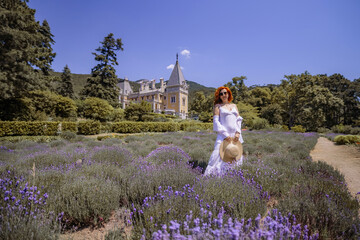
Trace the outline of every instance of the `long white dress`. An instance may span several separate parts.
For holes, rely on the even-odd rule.
[[[233,167],[241,165],[243,162],[243,156],[236,162],[232,164],[227,163],[221,160],[219,150],[221,143],[227,136],[234,137],[236,132],[240,132],[239,140],[242,144],[244,142],[241,133],[241,129],[242,117],[238,114],[237,110],[235,106],[230,110],[220,106],[219,111],[220,111],[219,116],[215,115],[213,121],[213,130],[218,133],[216,141],[215,140],[214,150],[211,156],[207,167],[205,171],[204,175],[211,175],[209,174],[221,175],[225,173],[229,169]]]

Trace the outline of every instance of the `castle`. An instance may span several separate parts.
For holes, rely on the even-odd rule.
[[[134,92],[131,87],[128,79],[126,78],[122,81],[119,82],[117,86],[120,88],[119,101],[124,110],[131,102],[139,103],[144,100],[151,103],[152,109],[155,113],[162,113],[176,115],[184,119],[188,117],[188,91],[189,87],[185,80],[178,61],[178,54],[176,58],[176,63],[170,76],[168,83],[164,82],[164,78],[160,78],[160,87],[158,88],[155,87],[155,79],[149,80],[143,80],[137,81],[141,84],[138,92]]]

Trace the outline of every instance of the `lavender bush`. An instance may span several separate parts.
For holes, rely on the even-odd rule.
[[[38,239],[55,237],[59,228],[54,219],[63,214],[61,219],[64,229],[70,229],[74,227],[99,226],[107,221],[112,211],[124,206],[132,211],[133,239],[140,239],[144,233],[147,238],[162,239],[172,238],[185,239],[202,239],[198,233],[213,239],[259,238],[268,239],[307,239],[311,237],[338,239],[358,239],[360,226],[358,216],[359,202],[349,194],[342,175],[331,167],[323,163],[313,163],[308,153],[314,146],[318,136],[312,133],[296,133],[273,131],[247,131],[243,133],[245,158],[244,164],[240,168],[230,171],[224,177],[205,177],[201,174],[206,167],[214,145],[216,134],[209,132],[183,132],[128,136],[123,139],[108,139],[101,141],[94,139],[75,137],[70,141],[57,139],[48,143],[40,143],[28,141],[0,141],[0,173],[4,175],[9,170],[29,182],[28,186],[43,186],[39,195],[47,193],[46,204],[42,205],[36,219],[21,215],[12,219],[3,211],[1,217],[14,222],[14,226],[22,226],[28,233],[37,229],[45,236]],[[21,231],[7,231],[6,239],[21,239]],[[272,208],[277,209],[282,213],[291,213],[287,220],[268,210]],[[107,237],[114,238],[124,235],[122,231],[115,231]],[[0,201],[5,206],[8,200],[2,195]],[[222,223],[219,227],[219,214],[222,214]]]

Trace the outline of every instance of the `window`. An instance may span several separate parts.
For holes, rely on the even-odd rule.
[[[182,105],[185,106],[186,100],[185,96],[183,99],[182,97]]]
[[[177,97],[173,96],[171,98],[171,103],[175,103],[176,102],[176,98]]]

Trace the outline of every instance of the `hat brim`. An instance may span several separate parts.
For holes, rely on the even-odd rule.
[[[235,142],[233,138],[231,138],[231,141],[229,141],[223,140],[220,146],[220,147],[219,151],[221,160],[228,163],[233,163],[239,160],[243,154],[243,148],[242,144],[239,140]],[[227,146],[231,143],[237,147],[239,151],[239,154],[235,156],[235,158],[225,154]]]

